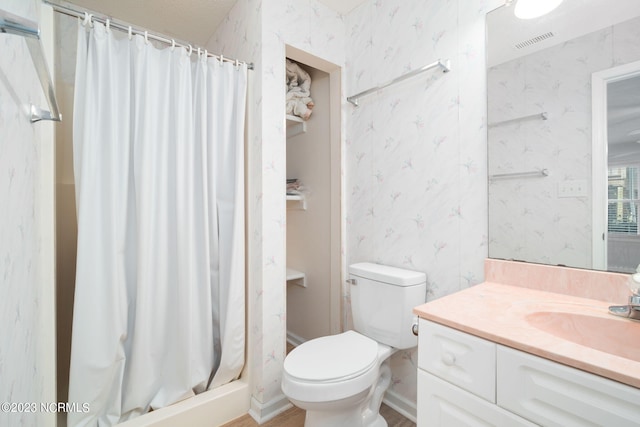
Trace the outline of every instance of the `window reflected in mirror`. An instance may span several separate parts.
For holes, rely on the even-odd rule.
[[[616,167],[608,169],[608,233],[618,233],[626,235],[638,235],[637,218],[638,220],[638,176],[639,166],[629,166],[627,167]]]

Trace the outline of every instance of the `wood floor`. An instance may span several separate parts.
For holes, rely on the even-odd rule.
[[[303,427],[304,423],[305,411],[296,407],[293,407],[271,420],[263,424],[262,427]],[[416,424],[406,418],[383,403],[380,412],[385,419],[390,427],[416,427]],[[249,415],[245,415],[224,425],[223,427],[256,427],[260,425]]]

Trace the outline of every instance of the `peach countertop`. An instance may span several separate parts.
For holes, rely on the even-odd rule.
[[[462,291],[435,300],[415,308],[414,313],[420,317],[485,339],[630,385],[640,389],[640,343],[629,338],[640,336],[640,323],[608,314],[610,302],[542,290],[487,281]],[[617,332],[619,327],[620,337],[600,331],[598,339],[594,340],[594,328],[598,328],[601,323]],[[574,321],[576,316],[589,322]],[[596,318],[604,318],[602,322]]]

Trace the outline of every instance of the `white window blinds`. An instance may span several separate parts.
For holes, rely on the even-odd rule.
[[[640,203],[638,187],[639,181],[638,176],[640,169],[638,166],[625,166],[621,167],[613,167],[608,169],[608,233],[620,233],[628,235],[638,235],[638,206]]]

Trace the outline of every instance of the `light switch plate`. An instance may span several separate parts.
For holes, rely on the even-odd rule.
[[[567,180],[558,183],[558,198],[577,197],[587,197],[588,195],[587,180]]]

